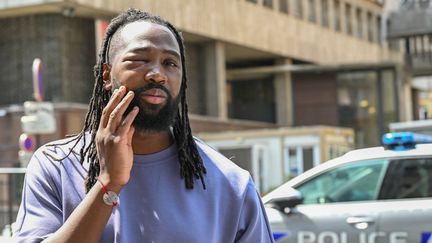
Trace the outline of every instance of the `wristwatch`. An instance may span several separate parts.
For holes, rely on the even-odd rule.
[[[115,192],[111,191],[108,190],[104,184],[100,179],[98,176],[97,179],[99,182],[104,192],[103,199],[104,203],[110,206],[116,206],[118,203],[119,198],[117,194]]]
[[[116,206],[118,204],[118,200],[119,198],[117,194],[115,192],[111,191],[105,191],[105,195],[104,193],[103,198],[104,203],[110,206]]]

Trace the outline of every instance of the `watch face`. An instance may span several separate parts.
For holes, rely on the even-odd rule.
[[[111,206],[111,205],[115,206],[116,205],[118,201],[118,197],[116,193],[112,191],[109,191],[103,195],[103,200],[106,204]]]

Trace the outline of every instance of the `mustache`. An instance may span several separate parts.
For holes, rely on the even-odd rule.
[[[156,83],[149,83],[144,86],[136,89],[132,91],[135,93],[135,97],[139,97],[139,95],[143,92],[148,91],[146,90],[157,89],[164,91],[167,96],[170,97],[171,97],[169,90],[164,86],[160,84]]]

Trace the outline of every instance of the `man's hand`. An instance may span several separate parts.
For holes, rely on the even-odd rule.
[[[124,116],[126,110],[134,96],[134,92],[130,91],[128,92],[123,85],[119,89],[115,90],[109,102],[102,112],[101,120],[99,126],[96,136],[96,144],[100,167],[100,179],[110,188],[120,190],[129,180],[133,161],[132,138],[134,133],[134,129],[132,123],[139,111],[138,107],[134,107],[130,113]]]

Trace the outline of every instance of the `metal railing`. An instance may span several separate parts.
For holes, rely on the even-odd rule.
[[[401,9],[407,10],[418,9],[422,9],[430,7],[431,3],[431,1],[429,0],[404,0],[400,2]]]
[[[10,234],[10,232],[5,232],[9,229],[13,222],[15,222],[17,213],[21,202],[22,191],[24,179],[26,168],[0,168],[0,234],[3,229],[3,234]]]

